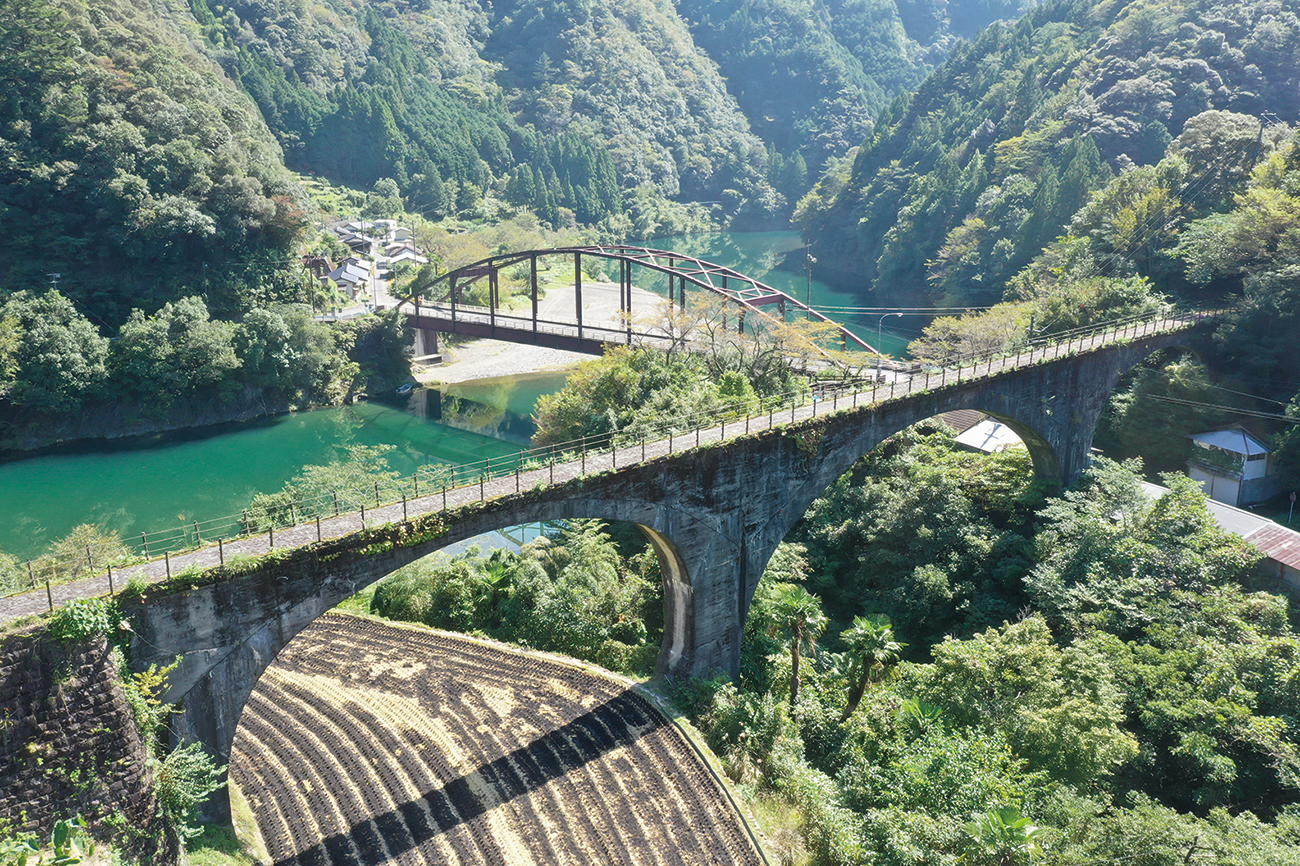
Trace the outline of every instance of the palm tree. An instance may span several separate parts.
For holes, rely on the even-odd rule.
[[[990,810],[964,826],[969,838],[961,862],[980,866],[1022,866],[1040,859],[1044,853],[1038,839],[1042,831],[1023,815],[1017,807],[1010,805]]]
[[[840,722],[847,720],[856,709],[869,683],[878,682],[887,666],[898,661],[900,651],[907,644],[895,641],[889,617],[882,613],[855,617],[851,626],[841,634],[853,657],[853,666],[858,669],[858,675],[851,685],[847,705],[841,717]]]
[[[791,706],[796,706],[800,681],[800,654],[805,644],[815,651],[816,640],[826,628],[827,619],[822,611],[819,599],[797,584],[781,584],[775,595],[773,607],[774,626],[790,636],[792,669],[791,680]]]

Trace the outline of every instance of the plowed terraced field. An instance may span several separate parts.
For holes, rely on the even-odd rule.
[[[243,715],[232,755],[231,776],[248,800],[276,865],[379,864],[760,864],[764,862],[724,791],[680,733],[625,683],[555,661],[447,634],[413,630],[342,615],[327,615],[291,643],[262,677]]]

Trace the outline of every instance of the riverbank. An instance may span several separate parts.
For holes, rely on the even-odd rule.
[[[413,368],[413,377],[423,385],[455,384],[485,378],[567,370],[594,356],[581,353],[488,339],[477,339],[443,349],[444,362],[439,365]]]
[[[414,370],[416,380],[427,385],[459,383],[476,379],[565,370],[596,356],[582,353],[488,339],[478,339],[443,348],[444,364]],[[623,323],[619,307],[619,284],[610,282],[583,282],[583,321],[593,327],[618,327]],[[538,314],[541,319],[557,322],[576,322],[574,286],[551,287],[539,304]],[[638,318],[653,317],[659,310],[665,299],[649,291],[632,287],[632,313]]]

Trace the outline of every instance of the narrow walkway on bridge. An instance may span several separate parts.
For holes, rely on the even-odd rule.
[[[1129,323],[1118,329],[1079,335],[1062,342],[1003,357],[978,358],[955,368],[930,371],[868,389],[785,407],[755,416],[700,427],[659,440],[591,449],[572,461],[517,471],[413,499],[234,540],[112,571],[113,587],[119,591],[133,578],[151,583],[188,571],[215,567],[226,557],[263,555],[274,549],[295,548],[431,513],[450,512],[470,504],[563,483],[602,472],[624,469],[699,447],[835,413],[969,381],[975,381],[1149,335],[1181,330],[1215,314],[1217,310]],[[100,575],[0,599],[0,623],[44,612],[74,599],[109,594],[109,575]]]

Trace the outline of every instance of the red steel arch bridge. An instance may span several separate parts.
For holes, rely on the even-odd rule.
[[[436,333],[447,333],[504,340],[600,355],[608,345],[667,342],[670,338],[667,331],[654,332],[638,326],[634,317],[633,272],[636,267],[667,277],[667,302],[684,310],[688,285],[720,297],[735,309],[737,331],[745,333],[747,318],[752,333],[754,320],[771,324],[798,315],[835,326],[844,348],[854,347],[878,354],[877,349],[839,323],[791,295],[726,266],[711,263],[685,253],[626,245],[597,245],[554,248],[501,253],[450,271],[398,301],[397,309],[406,314],[417,333],[416,357],[436,353]],[[593,322],[589,314],[584,322],[584,258],[598,258],[617,264],[618,313]],[[543,309],[538,277],[540,260],[551,258],[572,259],[574,300],[571,317]],[[502,307],[501,271],[526,265],[526,280],[531,306],[529,310],[512,310]],[[466,289],[487,280],[487,305],[466,303]]]

